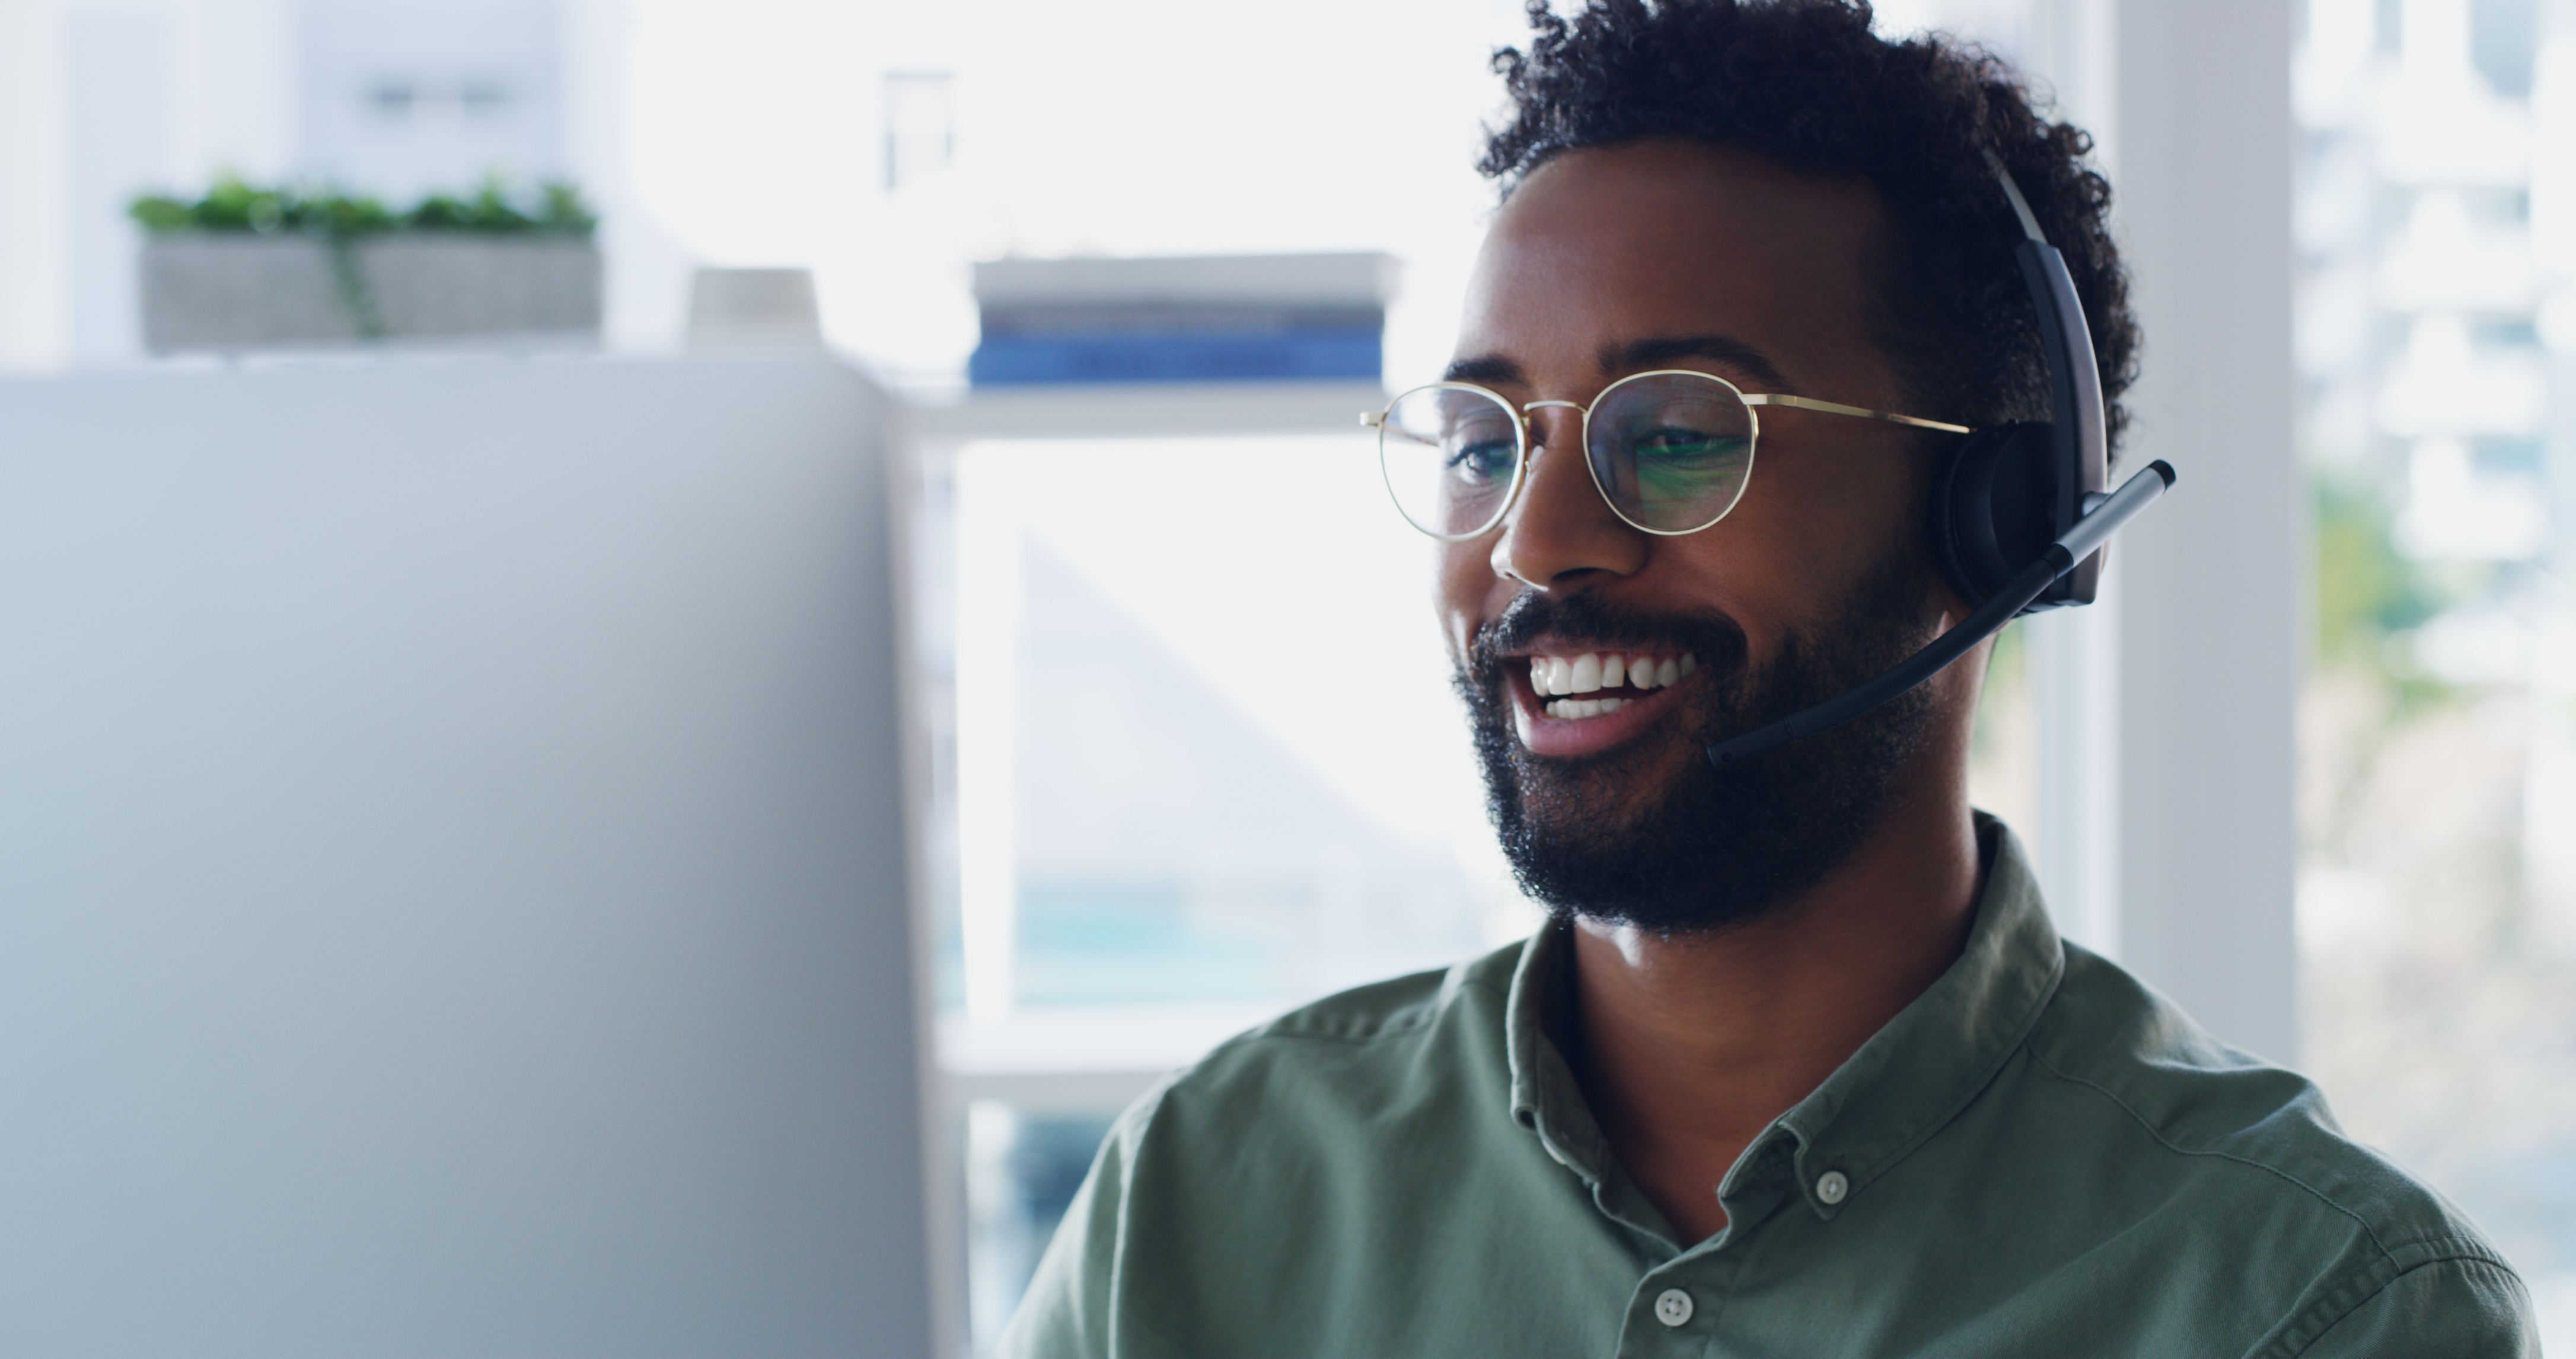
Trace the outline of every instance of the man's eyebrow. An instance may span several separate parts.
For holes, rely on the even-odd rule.
[[[1671,366],[1677,360],[1692,358],[1711,360],[1750,379],[1765,391],[1785,391],[1791,384],[1763,352],[1744,342],[1720,335],[1648,338],[1620,347],[1605,347],[1599,356],[1604,376]]]
[[[1473,383],[1489,387],[1500,386],[1526,385],[1525,374],[1514,361],[1501,355],[1490,354],[1453,361],[1444,372],[1442,381]]]

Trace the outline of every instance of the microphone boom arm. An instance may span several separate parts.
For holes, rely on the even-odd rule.
[[[1706,756],[1719,768],[1843,724],[1917,687],[1999,630],[2062,575],[2101,547],[2116,530],[2155,501],[2175,481],[2174,469],[2158,459],[2100,500],[2034,561],[1958,625],[1894,667],[1844,694],[1765,726],[1707,747]]]

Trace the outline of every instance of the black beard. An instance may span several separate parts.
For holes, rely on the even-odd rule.
[[[1921,687],[1847,724],[1738,762],[1722,774],[1703,756],[1704,748],[1837,695],[1891,666],[1931,638],[1922,620],[1922,579],[1906,558],[1893,553],[1859,585],[1821,636],[1788,633],[1777,656],[1757,671],[1749,664],[1742,630],[1723,616],[1644,617],[1606,608],[1589,592],[1558,598],[1529,591],[1479,632],[1455,681],[1469,708],[1492,816],[1517,879],[1556,919],[1579,916],[1662,934],[1706,934],[1755,919],[1816,883],[1855,852],[1886,816],[1900,769],[1926,742],[1933,707]],[[1500,654],[1549,633],[1617,650],[1694,653],[1702,663],[1685,712],[1626,746],[1582,758],[1536,757],[1520,745],[1504,686],[1522,665]],[[1678,761],[1671,743],[1676,727],[1688,746]]]

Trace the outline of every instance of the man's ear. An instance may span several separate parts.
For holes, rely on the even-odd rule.
[[[1943,631],[1965,619],[1973,610],[1977,601],[1964,592],[1946,565],[1944,539],[1946,512],[1942,499],[1951,466],[1951,459],[1961,441],[1955,436],[1930,437],[1913,465],[1920,469],[1913,495],[1914,513],[1907,522],[1905,555],[1917,565],[1924,593],[1923,610],[1926,617],[1938,617]]]
[[[2045,549],[2054,536],[2050,514],[2056,479],[2051,427],[2044,423],[2016,423],[1985,429],[1963,437],[1943,453],[1933,479],[1928,528],[1941,572],[1958,596],[1972,608],[1998,591]]]

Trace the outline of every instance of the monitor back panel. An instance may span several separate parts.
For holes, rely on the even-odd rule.
[[[151,372],[0,384],[0,1353],[59,1356],[919,1356],[931,1353],[919,1064],[881,396],[825,360],[649,363],[425,362],[308,370]]]

